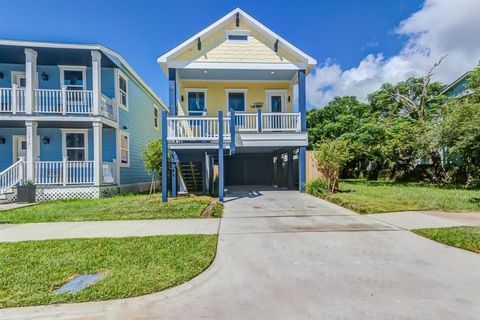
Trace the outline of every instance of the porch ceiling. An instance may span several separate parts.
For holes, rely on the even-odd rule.
[[[70,121],[66,122],[60,121],[37,121],[38,125],[38,128],[92,128],[93,126],[92,121]],[[25,120],[0,120],[0,128],[25,128]],[[104,127],[109,127],[109,126],[104,123]]]
[[[297,70],[269,70],[227,69],[177,69],[178,76],[182,80],[210,80],[249,81],[247,80],[256,81],[290,81],[295,77]]]
[[[38,52],[37,63],[39,65],[80,65],[91,66],[92,59],[91,54],[91,50],[83,49],[49,48],[30,46],[28,46]],[[0,45],[0,55],[2,63],[21,64],[25,64],[25,56],[24,49],[27,47],[23,46]],[[109,57],[102,53],[102,67],[116,67],[116,65],[111,61]]]

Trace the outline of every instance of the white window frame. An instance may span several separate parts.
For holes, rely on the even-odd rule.
[[[289,90],[283,89],[275,89],[271,90],[265,90],[266,104],[267,108],[267,112],[272,112],[271,105],[271,101],[270,97],[273,95],[274,96],[278,95],[282,96],[282,111],[280,112],[286,112],[287,108],[287,91]]]
[[[87,85],[86,76],[86,66],[73,66],[59,65],[60,75],[60,87],[61,89],[64,85],[64,72],[67,71],[81,71],[82,73],[82,90],[86,90]]]
[[[84,149],[85,159],[84,161],[89,161],[89,157],[88,150],[89,150],[88,145],[88,129],[61,129],[62,133],[62,156],[67,156],[66,135],[70,133],[79,134],[83,134],[84,136],[84,147],[82,148],[67,148],[70,149]],[[67,160],[70,161],[75,161],[73,160]]]
[[[239,112],[247,112],[247,99],[248,89],[238,88],[226,88],[225,91],[226,106],[226,110],[227,114],[230,110],[229,107],[229,93],[243,93],[244,95],[244,110]]]
[[[158,105],[154,104],[153,107],[154,113],[153,111],[154,123],[154,128],[157,130],[161,129],[160,128],[160,110]],[[155,118],[155,110],[157,110],[157,115]]]
[[[11,84],[17,84],[18,88],[23,88],[19,86],[18,85],[19,80],[21,78],[25,78],[26,80],[26,72],[24,71],[11,71]]]
[[[119,152],[119,165],[122,167],[130,167],[130,140],[129,133],[125,131],[121,130],[119,130],[119,146],[118,144]],[[122,139],[125,135],[127,138],[127,151],[128,159],[128,163],[122,163],[122,150],[126,150],[123,148],[122,147]]]
[[[129,110],[129,89],[128,85],[129,81],[128,77],[121,71],[118,69],[114,69],[116,70],[115,79],[115,94],[117,105],[123,109],[127,111]],[[126,105],[123,105],[121,102],[120,86],[119,83],[120,83],[119,79],[120,77],[124,78],[126,81],[126,86],[127,90],[126,95]]]
[[[226,35],[226,42],[235,43],[248,43],[250,39],[251,34],[249,30],[227,30],[225,31]],[[233,40],[229,39],[229,37],[230,35],[247,36],[247,40]]]
[[[206,115],[207,114],[208,108],[207,97],[208,89],[204,88],[185,88],[185,107],[186,115],[189,115],[190,112],[188,102],[188,97],[189,93],[193,92],[193,93],[197,92],[201,92],[204,93],[205,106],[205,110],[202,115]]]

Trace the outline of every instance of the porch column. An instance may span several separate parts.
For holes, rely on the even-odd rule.
[[[166,111],[162,111],[162,128],[161,126],[162,134],[162,202],[166,202],[168,201],[167,178],[167,164],[168,166],[167,159],[168,154],[167,133],[167,113]]]
[[[169,115],[177,115],[177,92],[176,73],[176,69],[174,68],[169,68],[168,70],[169,84]]]
[[[276,170],[277,174],[276,178],[277,186],[279,189],[282,185],[282,183],[281,183],[283,179],[282,180],[283,174],[282,170],[283,168],[282,163],[283,161],[282,154],[277,154],[276,159]]]
[[[29,181],[34,181],[35,173],[35,161],[38,161],[37,157],[36,150],[38,150],[36,135],[37,137],[37,129],[38,125],[36,121],[26,121],[26,144],[27,142],[26,159],[27,163],[26,168],[27,174],[26,176]]]
[[[100,122],[93,122],[93,143],[94,163],[93,168],[94,166],[94,185],[99,186],[103,183],[103,171],[102,148],[102,134],[103,124]]]
[[[301,132],[306,132],[306,89],[305,74],[305,70],[298,70],[298,91],[299,95],[298,100],[299,110],[301,117]],[[299,147],[299,156],[298,160],[299,166],[299,192],[305,192],[306,176],[306,147]]]
[[[102,95],[101,90],[101,53],[97,51],[91,51],[92,61],[92,78],[93,98],[93,102],[92,104],[93,108],[92,113],[95,115],[101,115],[101,99]]]
[[[37,52],[34,50],[29,48],[25,48],[25,72],[26,76],[25,97],[25,110],[26,114],[32,114],[34,107],[34,90],[37,84]]]
[[[223,111],[219,111],[218,114],[218,125],[219,123],[218,130],[219,139],[218,146],[218,170],[219,180],[218,178],[219,184],[219,201],[222,202],[224,201],[224,163],[223,142]]]
[[[294,169],[293,160],[294,162],[293,155],[293,150],[289,150],[288,153],[288,164],[287,162],[288,168],[288,189],[293,190],[294,186]]]

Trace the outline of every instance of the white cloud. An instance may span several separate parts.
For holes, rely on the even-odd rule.
[[[422,8],[400,24],[395,30],[396,34],[407,37],[405,44],[398,54],[387,58],[382,54],[369,54],[356,67],[346,70],[342,70],[341,66],[328,60],[318,66],[307,78],[307,96],[308,104],[312,106],[323,106],[335,96],[353,95],[362,100],[366,100],[366,95],[378,89],[383,82],[399,82],[413,75],[420,76],[424,75],[427,69],[441,57],[448,54],[447,58],[436,71],[433,79],[447,83],[455,79],[463,73],[475,66],[480,58],[480,41],[477,34],[480,29],[480,19],[477,15],[480,11],[480,0],[426,0]]]

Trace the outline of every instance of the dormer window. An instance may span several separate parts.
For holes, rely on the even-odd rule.
[[[226,37],[228,42],[248,42],[250,34],[250,32],[249,31],[235,30],[229,30],[227,31],[226,32]]]

